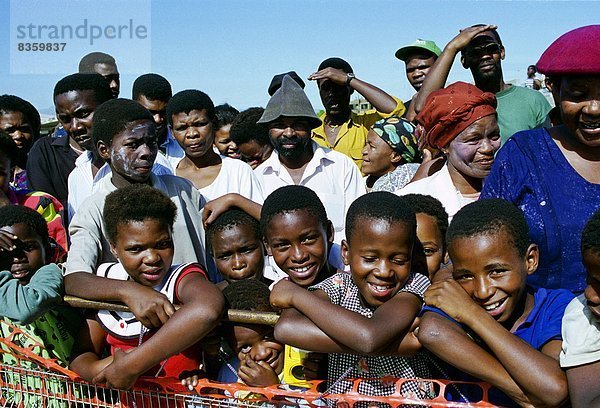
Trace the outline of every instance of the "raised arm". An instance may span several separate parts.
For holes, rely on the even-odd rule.
[[[228,193],[214,200],[209,201],[204,207],[202,217],[204,226],[213,222],[220,215],[226,211],[234,207],[239,208],[258,220],[260,220],[260,216],[262,205],[258,204],[255,202],[236,193]]]
[[[322,332],[336,343],[359,354],[365,355],[374,354],[398,354],[398,346],[409,331],[421,306],[421,301],[417,296],[409,293],[399,293],[390,300],[376,310],[371,319],[332,303],[326,293],[320,290],[311,293],[288,281],[280,281],[274,287],[271,296],[271,301],[275,306],[284,308],[293,306],[318,328],[319,332],[314,331],[312,327],[310,333],[318,333]],[[293,327],[291,323],[285,332],[281,326],[278,334],[287,338],[294,337],[293,341],[304,341],[293,333]],[[315,335],[315,339],[324,340],[320,335]],[[298,322],[304,316],[294,316]],[[406,350],[406,354],[410,354],[416,350]],[[303,327],[310,327],[304,320]]]
[[[480,33],[496,28],[496,25],[484,25],[486,26],[471,27],[460,30],[460,33],[447,44],[442,53],[437,59],[429,71],[422,86],[413,99],[411,106],[414,106],[415,114],[418,114],[423,108],[428,95],[432,92],[445,87],[448,76],[456,57],[459,52],[466,48],[473,38]]]
[[[377,111],[387,114],[391,113],[398,108],[399,103],[394,98],[384,91],[377,87],[369,83],[354,77],[348,85],[359,93],[374,106]],[[344,71],[330,67],[323,69],[312,74],[307,78],[310,80],[328,79],[338,85],[345,85],[348,77]],[[402,114],[403,112],[398,113]]]
[[[105,383],[110,386],[121,389],[129,389],[138,377],[160,362],[188,348],[196,343],[212,330],[218,323],[224,307],[224,299],[218,288],[199,273],[190,273],[181,279],[179,283],[179,298],[184,305],[150,338],[139,347],[126,354],[116,355],[114,361],[92,380],[96,383]]]

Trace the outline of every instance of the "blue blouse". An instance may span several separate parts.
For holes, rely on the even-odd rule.
[[[584,179],[569,163],[546,129],[535,129],[516,133],[499,151],[491,171],[485,182],[480,198],[503,198],[517,205],[523,212],[528,223],[531,240],[540,247],[540,264],[536,273],[529,277],[528,283],[538,287],[567,289],[577,294],[582,292],[586,285],[586,273],[583,265],[580,247],[582,230],[587,221],[600,206],[600,184],[593,184]]]

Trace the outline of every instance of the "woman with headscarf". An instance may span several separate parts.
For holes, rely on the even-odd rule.
[[[537,65],[539,71],[545,74],[549,80],[554,99],[561,116],[562,124],[548,129],[535,129],[517,133],[501,149],[481,194],[481,198],[500,197],[512,202],[522,208],[528,223],[531,240],[540,246],[540,264],[535,274],[529,277],[530,284],[547,288],[564,288],[580,294],[586,287],[586,276],[581,255],[581,234],[585,223],[600,206],[600,25],[592,25],[573,30],[558,38],[542,55]]]
[[[441,151],[446,158],[446,165],[440,170],[432,175],[409,184],[395,194],[404,195],[413,193],[433,196],[443,204],[451,220],[454,214],[465,205],[477,200],[483,187],[483,181],[489,173],[494,161],[494,155],[501,144],[496,112],[496,97],[491,93],[482,91],[472,85],[462,82],[457,82],[443,89],[433,92],[428,96],[425,106],[416,119],[424,128],[426,142],[430,146]]]
[[[410,182],[420,165],[421,157],[415,133],[415,126],[408,120],[394,115],[376,122],[367,134],[367,142],[362,151],[362,171],[366,178],[367,188],[371,191],[384,191],[393,192],[403,187]]]

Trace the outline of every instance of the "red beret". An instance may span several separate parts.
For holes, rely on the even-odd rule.
[[[446,146],[467,127],[483,117],[496,114],[496,107],[497,103],[495,95],[489,92],[484,92],[473,85],[463,82],[457,82],[447,87],[433,92],[427,97],[425,105],[416,119],[425,129],[427,143],[431,146],[440,149]]]
[[[575,29],[564,34],[552,43],[544,52],[536,65],[539,72],[547,75],[560,74],[600,74],[600,25],[591,25]]]

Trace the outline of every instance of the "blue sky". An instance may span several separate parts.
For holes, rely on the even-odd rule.
[[[121,71],[121,97],[131,97],[131,84],[137,76],[149,71],[159,73],[169,79],[175,91],[192,88],[203,90],[211,96],[215,104],[228,102],[239,109],[255,106],[264,106],[269,99],[266,90],[273,74],[295,70],[304,78],[311,74],[323,59],[337,55],[349,61],[358,77],[374,84],[403,99],[409,99],[412,93],[403,72],[404,64],[393,57],[395,50],[420,38],[433,39],[442,48],[461,28],[480,23],[496,23],[506,49],[506,58],[503,64],[505,79],[524,79],[527,65],[535,63],[545,48],[562,33],[583,25],[596,24],[600,21],[600,1],[383,1],[335,0],[331,1],[249,0],[160,1],[155,0],[109,3],[99,0],[45,0],[43,10],[51,5],[58,18],[45,11],[40,12],[39,0],[13,0],[26,5],[24,14],[33,21],[47,19],[49,24],[63,23],[60,16],[64,15],[117,20],[114,3],[127,10],[117,15],[149,20],[149,38],[145,48],[134,47],[124,41],[111,41],[109,46],[100,48],[90,47],[79,55],[65,55],[59,63],[52,63],[53,74],[10,74],[10,63],[0,64],[0,93],[12,93],[29,100],[42,111],[52,107],[52,91],[55,83],[63,76],[76,71],[79,57],[90,51],[104,51],[115,55]],[[11,62],[11,29],[10,0],[0,0],[0,53],[4,61]],[[471,80],[469,73],[456,63],[450,75],[450,81]],[[307,93],[317,111],[322,106],[314,83],[307,83]],[[28,61],[36,67],[44,66],[47,62],[31,54]]]

